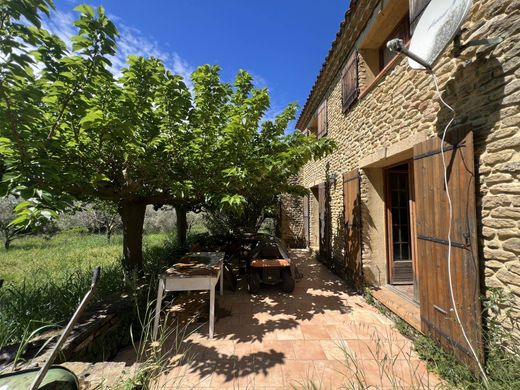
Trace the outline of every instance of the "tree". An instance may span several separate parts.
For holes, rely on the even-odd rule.
[[[12,241],[16,238],[22,237],[30,232],[28,230],[24,230],[18,227],[11,224],[11,221],[16,218],[15,210],[14,210],[18,203],[17,199],[11,196],[4,198],[0,200],[0,229],[2,233],[4,241],[4,246],[5,250],[8,250]]]
[[[0,32],[5,37],[0,43],[1,54],[7,60],[0,64],[0,154],[5,165],[4,184],[6,191],[33,200],[26,205],[25,219],[38,212],[46,213],[64,207],[73,200],[90,201],[94,199],[116,203],[123,226],[123,264],[128,271],[142,269],[142,235],[146,205],[173,205],[176,210],[179,241],[186,241],[186,212],[207,207],[213,209],[246,210],[254,204],[251,200],[260,183],[278,186],[261,190],[265,194],[292,189],[281,181],[313,157],[318,157],[331,148],[330,141],[304,137],[300,134],[283,135],[288,123],[294,116],[296,108],[293,104],[273,120],[261,122],[269,107],[268,90],[254,88],[251,76],[242,70],[231,85],[220,80],[219,66],[200,66],[192,75],[193,91],[189,90],[181,77],[172,74],[159,59],[130,56],[118,80],[110,71],[109,56],[115,54],[117,31],[100,6],[96,12],[86,4],[76,8],[81,15],[75,23],[79,33],[72,38],[73,47],[70,53],[64,43],[41,28],[39,12],[47,12],[52,3],[44,0],[15,1],[0,6]],[[21,215],[17,223],[27,223]],[[24,16],[31,26],[21,21]]]
[[[30,213],[32,208],[27,206],[27,201],[21,202],[13,196],[8,196],[0,199],[0,231],[3,236],[5,250],[9,250],[12,241],[30,234],[43,234],[45,238],[50,238],[56,231],[56,227],[53,220],[55,216],[40,210],[37,215],[30,218],[25,218],[24,213]],[[24,224],[16,223],[17,218],[20,218],[20,213],[23,220],[30,222]]]
[[[76,202],[75,206],[72,211],[61,212],[58,221],[59,228],[64,230],[77,229],[85,229],[89,232],[94,233],[104,233],[110,243],[113,232],[117,229],[121,227],[121,222],[116,204],[112,202],[96,200],[90,202]]]
[[[268,89],[255,89],[252,77],[246,71],[239,71],[233,85],[221,83],[217,76],[219,69],[214,67],[207,71],[198,70],[193,77],[196,86],[195,113],[192,118],[193,127],[200,130],[201,134],[209,135],[210,143],[203,147],[207,154],[201,157],[204,161],[196,162],[197,166],[204,167],[207,160],[213,160],[213,172],[220,172],[209,180],[205,208],[211,213],[213,218],[220,219],[232,230],[245,231],[257,231],[266,217],[275,215],[280,195],[286,193],[303,195],[307,191],[299,185],[292,184],[291,180],[309,160],[321,158],[330,152],[334,146],[333,141],[324,137],[318,141],[314,135],[306,136],[299,132],[285,134],[289,123],[295,119],[297,108],[296,104],[291,104],[272,120],[263,120],[270,107],[270,100]],[[209,85],[197,81],[209,74],[213,76]]]

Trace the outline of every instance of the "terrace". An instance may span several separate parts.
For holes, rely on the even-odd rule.
[[[154,384],[159,389],[217,388],[252,389],[322,388],[363,387],[374,386],[378,388],[413,387],[433,387],[440,382],[426,367],[413,350],[411,341],[398,332],[391,321],[380,313],[324,266],[316,261],[305,251],[293,251],[292,255],[304,276],[297,284],[293,294],[284,294],[275,287],[264,287],[259,295],[249,295],[243,285],[235,292],[226,291],[218,300],[217,319],[214,339],[208,339],[208,323],[189,328],[185,336],[170,337],[162,347],[176,351],[169,358],[169,368],[165,369]],[[116,360],[132,362],[132,352],[129,350],[120,354]]]

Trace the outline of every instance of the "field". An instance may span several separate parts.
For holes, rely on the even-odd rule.
[[[99,265],[103,267],[119,264],[122,253],[122,235],[114,235],[109,243],[104,235],[63,232],[49,239],[45,239],[39,236],[32,236],[13,241],[11,248],[7,251],[0,249],[0,279],[4,279],[4,286],[11,284],[21,285],[25,279],[26,284],[32,284],[44,280],[52,280],[61,279],[80,270],[90,270]],[[158,246],[164,242],[167,237],[165,233],[157,233],[144,236],[144,248]]]
[[[104,235],[71,233],[65,232],[48,239],[35,236],[14,241],[11,248],[7,251],[0,249],[0,279],[4,279],[4,284],[0,291],[0,347],[25,339],[34,331],[43,327],[61,323],[71,315],[89,286],[92,269],[99,264],[102,268],[102,276],[96,294],[95,300],[100,300],[125,287],[121,264],[122,244],[122,235],[115,235],[109,243]],[[164,233],[144,235],[144,252],[145,262],[149,265],[160,263],[167,248],[171,246],[171,239]]]

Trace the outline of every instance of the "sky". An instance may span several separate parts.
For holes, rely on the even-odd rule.
[[[122,67],[128,54],[160,57],[172,71],[187,78],[197,66],[208,63],[221,65],[222,79],[231,82],[239,69],[244,69],[253,75],[256,86],[269,88],[271,98],[271,109],[266,117],[272,117],[281,111],[291,101],[303,106],[348,7],[349,0],[143,0],[93,0],[87,3],[93,6],[102,5],[120,30],[119,53],[113,60],[116,70]],[[72,23],[75,17],[74,7],[81,1],[69,0],[55,0],[57,11],[45,25],[66,40],[73,34]]]

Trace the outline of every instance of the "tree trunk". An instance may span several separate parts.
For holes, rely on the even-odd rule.
[[[187,216],[186,209],[182,207],[175,207],[177,223],[176,222],[177,238],[177,243],[179,246],[183,246],[186,244],[187,236]]]
[[[140,272],[143,270],[143,256],[142,249],[143,227],[146,205],[141,203],[126,201],[122,201],[119,205],[118,209],[123,225],[123,266],[126,272],[131,272],[135,271]]]

